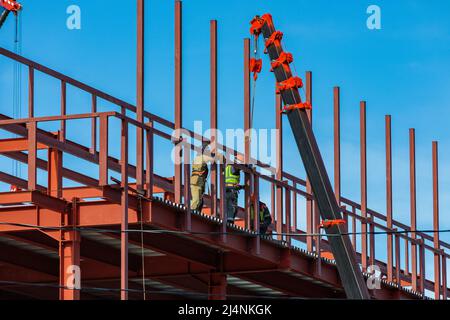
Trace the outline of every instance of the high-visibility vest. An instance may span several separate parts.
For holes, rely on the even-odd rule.
[[[237,174],[233,174],[233,169],[235,168],[231,165],[227,165],[225,171],[225,184],[228,185],[235,185],[233,186],[239,185],[240,181],[240,172],[241,171],[237,170]]]
[[[266,217],[270,217],[270,213],[267,207],[267,206],[260,204],[260,210],[259,214],[260,222],[264,222],[264,221]],[[250,208],[250,216],[253,222],[254,216],[254,208],[253,203]]]

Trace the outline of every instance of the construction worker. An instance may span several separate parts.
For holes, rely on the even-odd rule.
[[[262,236],[266,234],[268,229],[272,222],[272,218],[269,210],[267,206],[264,202],[260,201],[259,202],[259,213],[260,211],[259,218],[259,232]],[[250,209],[251,223],[250,223],[252,228],[254,228],[254,209],[253,200]]]
[[[215,150],[210,151],[209,144],[205,142],[202,146],[202,152],[195,157],[193,162],[190,182],[191,194],[191,210],[201,211],[203,206],[203,196],[205,192],[205,188],[209,173],[208,165],[220,160],[223,157],[214,153]]]
[[[238,209],[238,196],[240,190],[244,189],[244,186],[240,185],[240,174],[241,170],[234,164],[228,164],[225,169],[225,181],[226,201],[226,205],[227,219],[228,223],[234,224],[234,222]],[[242,156],[238,155],[237,158],[238,161],[243,162]]]

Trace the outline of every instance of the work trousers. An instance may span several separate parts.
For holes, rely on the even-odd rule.
[[[233,187],[226,187],[226,206],[227,218],[227,222],[230,223],[234,224],[234,221],[237,213],[238,207],[238,198],[239,192]]]
[[[191,198],[192,196],[190,208],[195,211],[201,212],[203,205],[203,195],[205,191],[205,186],[203,185],[191,185]]]

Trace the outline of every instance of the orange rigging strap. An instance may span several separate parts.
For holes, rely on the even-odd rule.
[[[284,81],[277,83],[276,88],[276,93],[279,94],[286,90],[302,88],[303,86],[303,80],[299,77],[292,77]]]
[[[325,220],[320,224],[320,228],[323,229],[327,229],[333,227],[333,226],[344,225],[346,224],[346,221],[342,219],[339,219],[335,220]]]
[[[267,39],[265,45],[266,49],[272,45],[276,45],[274,46],[279,47],[281,46],[281,41],[283,37],[283,33],[279,31],[276,31]]]
[[[311,110],[312,108],[311,104],[308,102],[303,102],[305,103],[301,103],[292,105],[288,105],[283,108],[280,112],[280,113],[284,114],[291,111],[298,109]]]
[[[281,66],[287,71],[285,72],[290,71],[290,69],[289,64],[293,62],[294,61],[292,53],[282,52],[277,60],[272,61],[271,65],[271,69],[270,71],[272,72],[277,68]]]

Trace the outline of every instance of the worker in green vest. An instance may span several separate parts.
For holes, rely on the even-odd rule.
[[[205,192],[205,188],[207,181],[209,173],[208,165],[218,161],[223,157],[220,155],[215,153],[214,150],[210,150],[210,143],[203,143],[202,148],[202,152],[197,155],[193,160],[191,177],[190,181],[191,195],[191,209],[196,211],[201,212],[203,205],[203,196]]]
[[[241,171],[235,164],[228,164],[225,169],[225,190],[226,202],[227,222],[234,224],[234,223],[238,209],[238,196],[240,190],[244,189],[244,186],[240,185]],[[237,158],[238,161],[243,162],[242,156],[238,155]]]
[[[272,222],[272,218],[269,210],[266,204],[261,201],[259,203],[259,232],[262,236],[266,234],[268,229]],[[253,202],[253,200],[250,209],[250,214],[251,220],[250,224],[252,229],[254,228],[254,211],[255,213]]]

